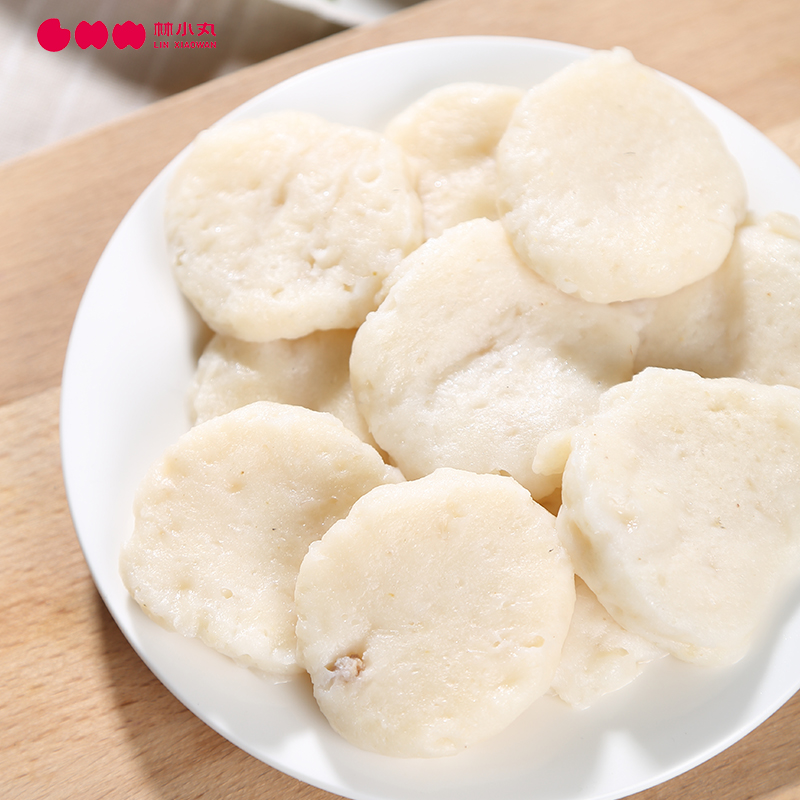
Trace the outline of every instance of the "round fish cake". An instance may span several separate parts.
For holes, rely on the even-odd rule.
[[[637,371],[649,366],[692,370],[705,377],[739,377],[766,384],[786,384],[800,388],[800,219],[783,213],[772,213],[761,217],[751,217],[737,231],[732,248],[723,266],[710,276],[667,297],[639,302],[640,310],[647,315],[635,367]]]
[[[426,238],[438,236],[446,229],[461,222],[480,217],[497,220],[497,201],[495,149],[523,92],[513,87],[482,83],[453,83],[433,90],[407,108],[391,121],[385,130],[385,136],[402,147],[416,165],[418,173],[417,190],[423,205]]]
[[[540,499],[555,491],[560,476],[534,474],[532,464],[539,439],[555,431],[573,426],[595,410],[600,394],[615,383],[630,380],[638,336],[636,319],[624,308],[592,304],[559,292],[519,261],[499,221],[473,220],[448,229],[442,236],[428,241],[401,263],[389,281],[387,298],[359,329],[353,343],[350,368],[357,403],[375,439],[408,479],[419,478],[439,467],[452,467],[482,473],[508,473]]]
[[[637,63],[628,51],[618,48],[570,65],[528,91],[518,105],[496,151],[500,216],[524,261],[561,290],[600,303],[666,295],[709,274],[719,267],[730,249],[736,224],[743,219],[746,209],[746,188],[741,170],[725,146],[719,132],[682,91],[654,71]]]
[[[575,708],[588,708],[605,695],[623,688],[641,674],[647,664],[666,655],[665,651],[642,637],[625,630],[612,618],[582,580],[576,577],[576,599],[574,612],[551,689],[564,701]]]
[[[414,482],[376,488],[358,501],[348,515],[311,546],[301,566],[296,585],[297,627],[299,658],[309,672],[319,706],[336,731],[360,748],[394,756],[427,757],[450,755],[505,728],[547,690],[554,674],[574,606],[574,572],[555,531],[554,517],[532,501],[528,493],[510,478],[443,469]]]
[[[422,213],[409,165],[401,149],[373,131],[332,123],[310,114],[285,111],[215,127],[201,134],[178,168],[169,188],[165,211],[166,232],[173,259],[174,273],[181,289],[213,331],[248,341],[298,338],[319,329],[355,328],[375,306],[382,281],[395,265],[422,241]]]
[[[358,411],[349,377],[349,358],[355,330],[318,331],[298,339],[284,339],[261,343],[246,342],[217,334],[209,342],[199,360],[189,393],[190,415],[196,424],[259,400],[286,403],[333,414],[364,441],[374,445],[362,415]]]
[[[563,479],[558,528],[579,575],[618,623],[686,661],[714,665],[732,664],[742,656],[781,588],[800,571],[800,390],[784,386],[765,386],[734,378],[704,379],[691,372],[650,368],[605,394],[598,414],[573,431]]]
[[[120,562],[121,577],[132,596],[148,615],[167,628],[198,639],[241,664],[269,672],[284,673],[300,671],[296,661],[294,586],[298,569],[310,543],[320,538],[332,523],[346,515],[355,500],[379,484],[400,479],[397,471],[385,465],[378,454],[330,415],[288,405],[260,401],[198,425],[183,435],[151,469],[136,491],[133,533],[123,546]]]

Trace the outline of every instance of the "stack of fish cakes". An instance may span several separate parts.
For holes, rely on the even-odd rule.
[[[379,134],[288,111],[223,126],[203,134],[175,173],[165,222],[177,281],[215,335],[202,357],[190,395],[193,426],[152,469],[138,492],[134,532],[123,547],[120,570],[133,596],[154,619],[268,673],[309,671],[320,707],[338,731],[357,746],[396,756],[448,755],[500,731],[548,690],[581,708],[633,680],[649,662],[666,655],[701,664],[725,665],[739,659],[800,567],[797,524],[800,405],[793,308],[800,300],[800,222],[784,214],[748,215],[745,181],[716,129],[673,84],[617,48],[575,63],[527,91],[476,83],[442,86],[404,110]]]

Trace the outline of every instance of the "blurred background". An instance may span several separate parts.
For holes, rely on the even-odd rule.
[[[179,0],[0,0],[0,163],[114,119],[165,96],[356,25],[368,24],[417,1],[414,0]],[[58,18],[62,27],[71,30],[70,42],[62,51],[49,52],[39,44],[36,33],[41,23],[50,18]],[[75,40],[75,30],[80,21],[105,23],[109,36],[105,47],[81,49]],[[112,39],[113,27],[129,20],[145,26],[146,40],[141,48],[117,48]],[[175,47],[173,42],[198,43],[204,40],[216,43],[214,48]],[[197,35],[203,22],[214,34]],[[173,35],[158,35],[169,23]],[[166,41],[169,47],[155,48],[154,42]]]

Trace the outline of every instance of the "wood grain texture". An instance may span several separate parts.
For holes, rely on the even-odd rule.
[[[0,167],[0,602],[0,670],[4,678],[0,701],[0,797],[21,799],[186,800],[193,798],[277,798],[319,800],[332,796],[294,780],[245,755],[195,718],[155,679],[126,642],[98,596],[74,535],[61,478],[58,433],[59,382],[69,331],[82,293],[101,251],[131,204],[164,165],[202,129],[249,97],[306,68],[366,48],[415,38],[464,34],[523,35],[596,47],[627,46],[644,62],[681,79],[721,101],[753,123],[800,163],[800,8],[796,0],[657,0],[645,4],[637,0],[432,0],[376,24],[348,31],[157,103],[128,118]],[[765,723],[735,746],[689,773],[636,796],[642,800],[751,800],[800,799],[800,696],[796,696]]]

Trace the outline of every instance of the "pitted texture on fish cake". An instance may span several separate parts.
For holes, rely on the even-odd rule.
[[[351,378],[358,405],[376,441],[387,452],[408,479],[419,478],[439,467],[453,467],[483,473],[508,473],[540,499],[558,487],[560,475],[534,475],[532,464],[539,439],[555,430],[573,426],[595,410],[601,392],[613,384],[630,379],[638,336],[636,322],[626,309],[588,303],[557,291],[519,261],[498,221],[475,220],[450,228],[440,237],[428,241],[400,264],[388,283],[388,296],[356,333],[351,356]]]
[[[628,52],[617,48],[569,66],[542,83],[531,88],[518,105],[497,150],[500,216],[524,261],[560,289],[598,303],[666,295],[708,275],[721,265],[731,245],[735,225],[745,217],[746,187],[739,166],[727,150],[717,128],[693,105],[688,96],[654,71],[637,63]]]
[[[355,330],[319,331],[298,339],[284,339],[261,343],[244,342],[217,334],[213,337],[200,357],[189,393],[190,411],[193,423],[199,423],[259,400],[266,400],[302,406],[313,410],[331,413],[368,444],[375,444],[357,407],[349,377],[349,358]]]
[[[166,207],[166,227],[178,284],[211,328],[217,332],[252,342],[303,336],[316,330],[357,327],[374,307],[384,277],[422,240],[422,212],[408,161],[398,147],[373,131],[328,122],[310,114],[286,111],[209,129],[197,138],[170,184]]]
[[[636,362],[637,371],[649,366],[692,370],[705,377],[739,377],[765,384],[786,384],[800,388],[800,219],[783,213],[772,213],[761,217],[752,217],[738,229],[729,255],[722,267],[710,276],[667,297],[639,302],[638,306],[649,320],[642,330],[642,339]]]
[[[734,378],[704,379],[691,372],[648,368],[628,383],[607,391],[598,414],[571,433],[571,449],[564,472],[558,528],[580,576],[618,623],[687,661],[713,665],[733,663],[743,655],[779,591],[800,566],[800,390],[784,386],[765,386]]]
[[[588,708],[605,695],[623,688],[640,675],[647,664],[666,655],[665,651],[645,639],[622,628],[608,613],[582,580],[576,577],[576,603],[569,630],[551,688],[563,700],[575,708]]]
[[[461,222],[480,217],[497,220],[497,186],[495,159],[495,149],[523,92],[513,87],[482,83],[454,83],[432,90],[407,108],[391,121],[385,130],[385,135],[400,146],[415,162],[418,174],[417,187],[423,206],[426,238],[438,236],[446,229]]]
[[[361,441],[332,416],[288,405],[258,402],[198,425],[182,436],[151,469],[138,488],[135,500],[135,528],[122,550],[120,567],[125,586],[148,615],[166,627],[199,640],[242,664],[270,672],[297,672],[293,587],[299,567],[310,543],[320,538],[333,522],[345,516],[357,498],[381,483],[401,479],[396,471],[384,464],[375,450]]]
[[[319,706],[338,733],[361,748],[393,756],[424,757],[450,755],[503,729],[549,688],[575,603],[573,569],[555,533],[554,517],[532,501],[528,493],[510,478],[442,469],[417,481],[374,489],[355,504],[348,517],[337,523],[311,547],[301,566],[296,588],[299,657],[310,673]]]

